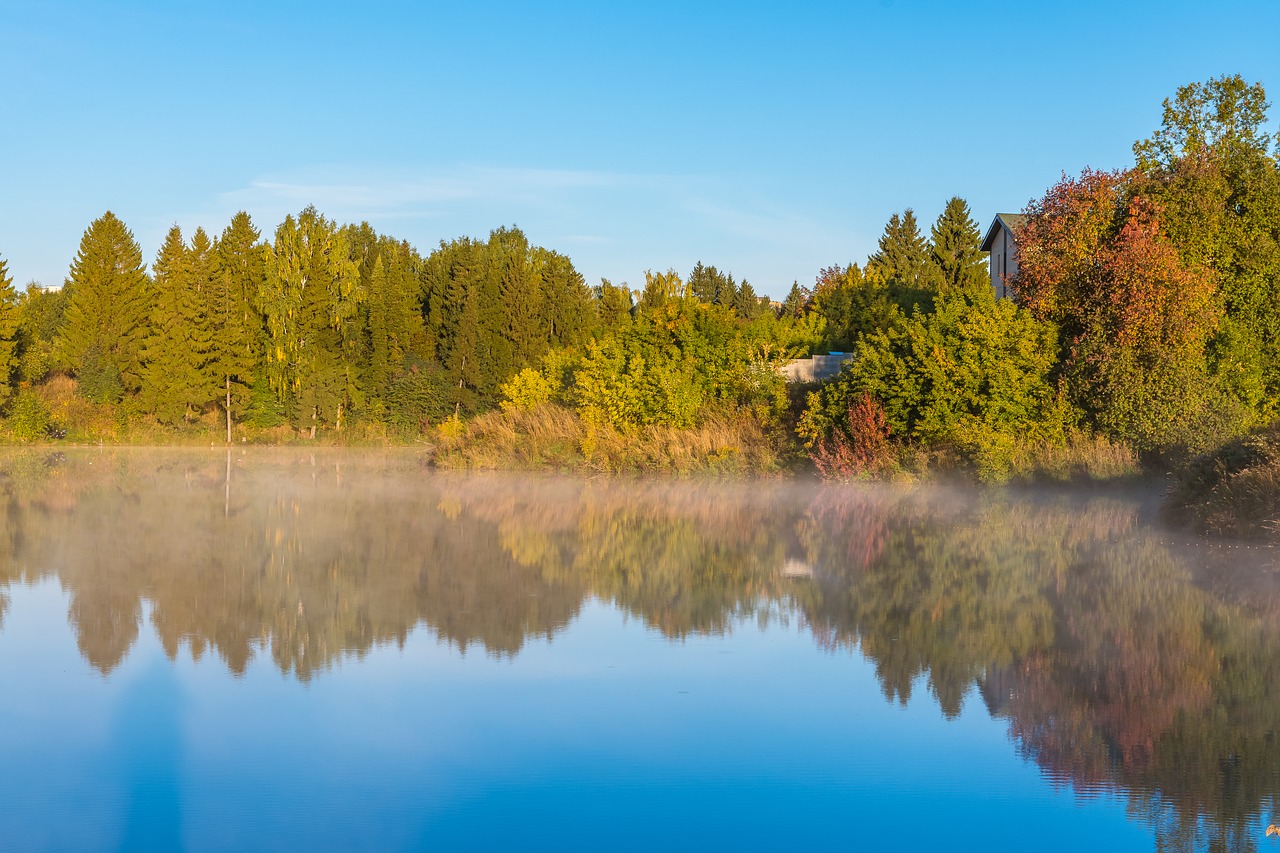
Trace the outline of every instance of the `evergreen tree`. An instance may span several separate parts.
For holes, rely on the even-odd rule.
[[[566,257],[531,245],[517,228],[493,231],[487,244],[465,238],[445,244],[424,261],[422,277],[428,346],[456,389],[454,407],[482,407],[496,404],[499,387],[522,369],[535,366],[551,348],[583,344],[597,324],[591,291]]]
[[[307,207],[296,219],[290,214],[277,230],[259,300],[270,338],[267,365],[272,387],[286,407],[296,428],[309,428],[312,438],[320,424],[330,424],[339,430],[355,390],[354,353],[357,340],[355,319],[359,303],[363,300],[358,268],[351,258],[345,235],[332,221],[324,219],[313,207]]]
[[[173,424],[190,419],[216,398],[216,388],[207,367],[210,361],[211,339],[207,301],[214,276],[213,248],[203,229],[197,229],[190,248],[184,246],[180,229],[175,225],[169,230],[153,268],[153,307],[144,357],[146,364],[141,398],[145,405],[161,422]]]
[[[937,270],[940,290],[946,293],[967,293],[975,295],[990,288],[990,276],[981,246],[981,237],[978,225],[972,218],[967,203],[959,197],[952,197],[934,225],[931,234],[931,259]]]
[[[145,344],[150,306],[150,289],[139,247],[132,234],[114,214],[109,211],[90,225],[83,236],[67,282],[69,293],[65,324],[62,329],[59,345],[64,357],[79,381],[80,392],[91,399],[102,401],[119,400],[124,393],[135,391],[140,387],[142,371],[142,353]]]
[[[938,289],[936,269],[929,261],[930,249],[928,243],[921,234],[913,211],[908,208],[901,217],[897,214],[892,215],[878,244],[878,251],[869,258],[865,270],[867,276],[884,283],[892,300],[908,315],[918,306],[927,311],[932,309],[932,296]]]
[[[260,235],[247,213],[241,211],[234,216],[215,246],[215,267],[208,300],[210,343],[208,374],[219,389],[226,422],[227,439],[230,443],[233,415],[242,414],[248,405],[251,387],[262,366],[265,344],[262,317],[254,303],[265,282],[266,270],[266,252],[260,241]]]
[[[797,281],[793,281],[793,285],[783,303],[782,316],[797,318],[804,316],[808,308],[812,295],[805,289],[800,287]]]
[[[745,279],[732,298],[730,306],[734,314],[740,318],[749,321],[760,315],[766,307],[766,303],[755,293],[754,288]]]
[[[409,422],[416,420],[392,411],[393,388],[418,361],[425,348],[425,332],[422,313],[421,282],[417,274],[421,262],[416,252],[406,243],[378,236],[366,222],[346,229],[353,259],[359,266],[365,299],[361,307],[361,333],[357,355],[360,404],[368,416],[377,421]]]
[[[875,274],[888,284],[911,288],[920,286],[928,258],[929,246],[920,232],[913,210],[909,208],[901,216],[894,212],[886,226],[885,231],[878,242],[878,250],[868,259],[867,272]]]
[[[0,257],[0,406],[4,405],[12,394],[12,382],[18,362],[19,330],[20,313],[19,308],[19,298],[7,269],[7,263]]]
[[[715,305],[730,305],[738,292],[732,276],[722,273],[713,266],[704,266],[700,260],[689,275],[687,283],[688,289],[692,296],[700,302]]]

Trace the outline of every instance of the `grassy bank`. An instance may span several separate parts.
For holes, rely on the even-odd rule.
[[[1280,422],[1244,438],[1230,442],[1213,452],[1195,458],[1184,470],[1170,493],[1165,510],[1170,521],[1205,534],[1268,539],[1280,542]]]
[[[623,432],[607,424],[591,424],[572,410],[553,404],[544,404],[528,411],[495,411],[438,430],[435,464],[440,467],[463,469],[539,469],[601,473],[728,474],[781,475],[798,462],[787,438],[770,434],[751,412],[743,410],[713,414],[688,430],[656,425]]]

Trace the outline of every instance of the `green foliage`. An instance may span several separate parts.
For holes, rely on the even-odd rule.
[[[812,295],[808,290],[801,288],[798,282],[794,282],[784,301],[781,313],[783,317],[801,318],[807,313],[810,306]]]
[[[144,357],[145,363],[141,401],[162,423],[174,424],[194,418],[219,395],[216,380],[208,368],[212,360],[212,335],[209,299],[216,279],[214,249],[203,229],[197,229],[189,248],[185,246],[179,228],[175,225],[169,231],[153,268],[153,305]]]
[[[33,391],[28,389],[19,392],[14,400],[5,424],[10,435],[16,440],[22,442],[35,442],[45,439],[51,423],[51,415],[43,400]]]
[[[109,211],[89,225],[83,237],[66,286],[68,292],[65,323],[61,327],[59,345],[63,356],[81,383],[80,387],[89,399],[97,401],[117,400],[140,387],[151,300],[149,283],[143,267],[140,249],[132,234],[118,218]]]
[[[865,335],[858,343],[855,359],[838,378],[812,394],[798,430],[812,450],[838,434],[850,439],[849,410],[863,394],[868,394],[882,406],[890,434],[923,447],[948,447],[959,451],[985,479],[1006,479],[1017,441],[1026,437],[1061,442],[1064,419],[1050,379],[1055,363],[1055,330],[1008,301],[996,302],[987,289],[980,296],[952,295],[939,298],[935,313],[916,312],[897,327]]]
[[[565,256],[529,244],[524,234],[514,228],[493,230],[485,243],[466,238],[443,244],[423,262],[422,276],[426,322],[426,353],[442,366],[456,389],[448,402],[471,411],[496,405],[500,385],[525,367],[534,367],[553,348],[582,345],[595,333],[599,322],[593,293]]]
[[[1247,84],[1238,74],[1181,87],[1172,101],[1166,99],[1162,127],[1149,139],[1134,144],[1140,178],[1134,191],[1148,197],[1160,208],[1165,229],[1187,267],[1213,270],[1222,321],[1207,348],[1208,368],[1226,391],[1255,413],[1255,420],[1266,421],[1280,414],[1280,152],[1271,148],[1276,137],[1263,131],[1268,105],[1262,84]]]
[[[123,398],[126,389],[116,362],[95,343],[90,346],[81,356],[77,379],[77,390],[84,397],[93,403],[119,403]]]
[[[20,302],[4,260],[0,257],[0,407],[3,407],[13,393],[13,380],[19,357]]]
[[[266,337],[263,316],[255,303],[266,282],[267,250],[260,244],[260,235],[247,213],[241,211],[235,215],[215,245],[215,266],[207,301],[211,345],[207,373],[215,387],[229,425],[233,416],[242,416],[249,404],[250,390],[265,364]]]
[[[707,267],[699,261],[689,275],[687,281],[689,291],[692,297],[703,303],[717,305],[731,305],[738,293],[738,288],[731,274],[723,273],[713,266]]]
[[[346,234],[312,208],[307,208],[295,219],[289,215],[277,230],[260,296],[260,306],[265,317],[269,340],[267,355],[268,376],[295,429],[309,428],[313,438],[319,425],[341,428],[343,414],[356,394],[353,355],[358,341],[357,308],[364,298],[357,266],[350,258]]]
[[[940,285],[937,269],[930,261],[930,244],[921,233],[913,211],[909,208],[901,215],[894,213],[886,225],[885,231],[878,243],[878,250],[869,257],[866,266],[865,274],[882,282],[893,292],[900,307],[908,314],[918,305],[927,310],[929,301]]]
[[[603,332],[610,332],[630,322],[633,306],[631,292],[625,286],[614,286],[606,279],[602,279],[601,283],[594,291],[600,323]]]
[[[500,391],[503,398],[500,406],[504,412],[519,411],[529,411],[550,400],[555,390],[553,384],[538,371],[530,368],[526,368],[501,386]]]
[[[438,423],[454,412],[447,402],[449,379],[438,365],[410,355],[403,366],[392,374],[386,397],[386,417],[390,424],[406,432],[421,433],[429,423]]]
[[[48,290],[32,282],[21,295],[19,302],[19,326],[18,335],[20,344],[19,377],[22,382],[33,383],[43,381],[51,370],[63,367],[56,346],[60,338],[68,300],[66,289]]]
[[[943,292],[975,293],[990,288],[990,278],[986,260],[981,249],[981,236],[978,225],[972,218],[967,203],[959,197],[953,197],[947,203],[944,210],[932,228],[930,247],[930,258],[937,271],[939,289]]]
[[[844,267],[835,266],[823,269],[817,278],[812,298],[814,311],[826,320],[825,346],[829,351],[850,352],[861,335],[877,330],[887,330],[901,321],[901,311],[892,298],[889,287],[879,278],[866,276],[855,263]]]
[[[1170,168],[1186,157],[1202,156],[1208,152],[1228,148],[1242,148],[1266,154],[1273,138],[1262,130],[1269,105],[1262,83],[1248,84],[1239,74],[1211,79],[1205,83],[1193,83],[1179,88],[1172,101],[1166,98],[1163,103],[1162,127],[1149,139],[1135,143],[1133,149],[1139,168],[1145,171]]]

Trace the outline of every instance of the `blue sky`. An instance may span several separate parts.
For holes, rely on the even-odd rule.
[[[1017,211],[1066,172],[1128,165],[1132,143],[1158,127],[1162,100],[1186,83],[1237,72],[1280,97],[1280,3],[946,3],[884,1],[865,3],[443,3],[75,2],[0,0],[0,252],[17,282],[61,283],[87,224],[110,208],[132,228],[150,262],[170,224],[219,232],[241,208],[269,235],[284,215],[312,203],[338,222],[362,221],[428,252],[439,242],[515,223],[536,243],[569,255],[587,279],[642,284],[645,269],[688,271],[698,259],[728,270],[775,297],[830,264],[865,260],[891,214],[912,206],[926,229],[952,194],[966,198],[983,228],[996,211]]]

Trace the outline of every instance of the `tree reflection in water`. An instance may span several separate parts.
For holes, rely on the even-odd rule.
[[[420,624],[460,650],[515,656],[530,638],[553,638],[591,597],[610,603],[670,638],[723,633],[746,620],[796,620],[826,649],[854,648],[873,662],[886,700],[905,702],[923,682],[949,718],[976,698],[1007,724],[1016,747],[1053,779],[1088,797],[1092,791],[1122,791],[1135,814],[1153,824],[1165,849],[1249,849],[1280,788],[1280,694],[1280,605],[1273,552],[1167,544],[1137,497],[958,489],[828,488],[804,484],[562,480],[437,474],[408,453],[124,451],[8,454],[0,464],[0,583],[55,577],[71,595],[69,618],[83,656],[104,674],[119,666],[138,637],[146,599],[153,627],[169,655],[215,653],[238,675],[261,650],[285,673],[307,680],[346,655],[360,657],[377,644],[400,643]]]

